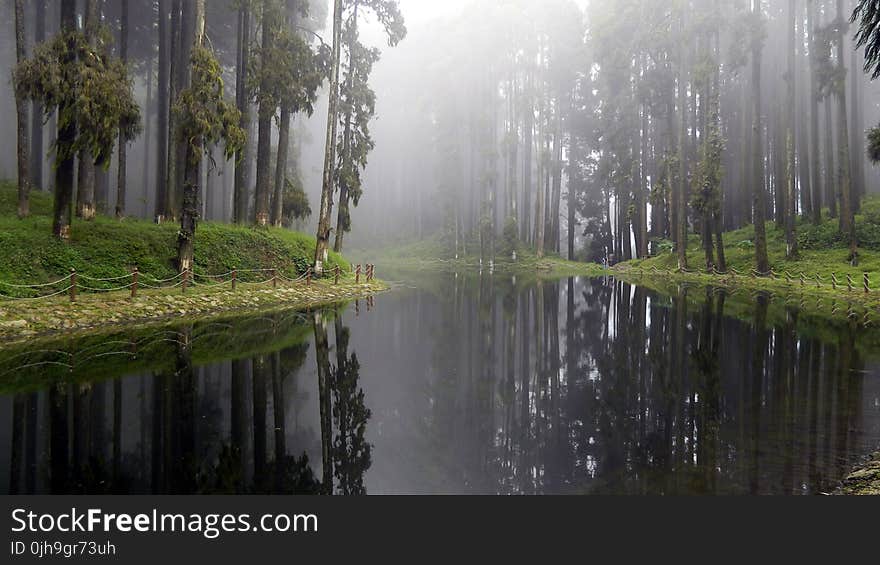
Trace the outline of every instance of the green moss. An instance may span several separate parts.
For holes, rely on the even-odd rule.
[[[94,278],[108,278],[127,274],[135,265],[146,278],[165,279],[176,274],[174,263],[177,253],[178,225],[170,223],[159,225],[147,221],[132,219],[120,221],[102,216],[91,221],[74,221],[70,242],[64,243],[51,236],[51,195],[34,191],[31,195],[31,216],[25,219],[16,218],[16,195],[14,186],[7,182],[0,182],[0,281],[16,284],[32,284],[50,281],[67,275],[72,267],[82,275]],[[305,272],[313,259],[315,240],[303,234],[283,229],[257,229],[210,222],[201,223],[196,234],[194,272],[201,274],[223,274],[234,268],[241,270],[274,268],[286,276],[293,278]],[[349,263],[337,254],[330,253],[328,274],[337,264],[344,270],[349,270]],[[105,288],[114,283],[89,282],[90,286]],[[242,273],[241,280],[247,280],[248,274]],[[12,294],[5,287],[3,293]]]

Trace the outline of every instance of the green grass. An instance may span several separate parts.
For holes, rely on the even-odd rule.
[[[384,248],[377,255],[382,267],[389,266],[393,268],[426,271],[473,270],[480,268],[480,257],[476,246],[472,241],[467,250],[475,249],[478,253],[469,253],[456,258],[453,251],[448,248],[438,235],[400,246]],[[565,260],[552,252],[539,259],[533,251],[520,245],[517,249],[517,257],[515,261],[506,253],[497,252],[494,267],[494,271],[518,274],[536,273],[544,277],[555,277],[602,274],[602,268],[595,264]],[[488,268],[488,264],[483,263],[482,268]]]
[[[99,217],[91,221],[74,220],[69,243],[60,241],[51,235],[52,196],[48,193],[36,192],[31,193],[31,216],[25,219],[16,218],[16,196],[13,184],[0,181],[0,281],[16,284],[30,284],[46,282],[65,276],[73,267],[82,275],[95,278],[108,278],[126,274],[135,266],[147,277],[162,279],[176,275],[177,236],[178,226],[171,223],[160,225],[147,221],[128,218],[122,221],[107,217]],[[222,274],[234,269],[277,269],[279,273],[292,278],[305,272],[314,257],[315,239],[286,229],[260,229],[209,222],[199,223],[195,240],[194,272],[200,274]],[[346,271],[350,265],[340,255],[330,252],[328,271],[338,265]],[[3,293],[11,294],[5,287]]]
[[[799,249],[798,257],[793,259],[786,258],[785,233],[772,222],[766,223],[768,252],[771,268],[782,276],[786,271],[797,278],[802,272],[813,281],[818,273],[826,283],[833,272],[844,285],[847,273],[852,276],[857,285],[861,285],[863,273],[867,272],[873,285],[880,289],[880,197],[865,198],[861,211],[856,217],[857,235],[859,243],[858,265],[850,265],[847,243],[838,231],[838,219],[825,216],[817,227],[805,220],[800,220],[797,225]],[[727,266],[747,273],[755,267],[754,238],[754,226],[750,225],[723,234]],[[664,252],[655,257],[627,262],[623,265],[646,268],[655,267],[662,270],[675,270],[677,266],[676,254],[670,252]],[[688,243],[687,256],[689,270],[705,270],[705,255],[698,236],[690,235]]]

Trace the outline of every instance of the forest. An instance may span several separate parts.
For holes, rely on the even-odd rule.
[[[0,0],[7,19],[0,24],[0,129],[9,150],[0,153],[0,419],[0,489],[15,493],[146,493],[813,494],[880,493],[880,107],[880,0]]]
[[[320,274],[329,248],[341,252],[348,232],[355,247],[389,246],[436,238],[446,253],[494,262],[515,256],[516,249],[608,264],[672,253],[678,268],[726,272],[724,233],[753,225],[742,245],[752,250],[754,270],[769,273],[768,229],[783,242],[785,259],[797,259],[800,246],[845,245],[849,264],[858,265],[861,247],[876,247],[874,222],[857,222],[878,175],[871,165],[880,154],[878,91],[871,81],[878,68],[878,2],[839,0],[575,0],[465,2],[427,21],[423,15],[408,40],[402,7],[394,0],[242,0],[234,1],[7,1],[15,28],[0,47],[11,64],[7,130],[16,127],[16,163],[3,162],[4,174],[17,179],[18,216],[28,216],[28,190],[53,191],[53,235],[67,240],[73,219],[88,221],[96,214],[179,223],[178,269],[191,264],[198,219],[257,226],[286,226],[316,233],[315,272]],[[688,241],[699,240],[700,258],[687,257]]]

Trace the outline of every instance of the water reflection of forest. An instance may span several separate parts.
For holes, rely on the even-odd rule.
[[[434,386],[434,424],[450,437],[448,459],[463,459],[468,491],[514,493],[810,493],[830,491],[858,457],[880,445],[880,378],[865,369],[864,352],[875,351],[876,332],[866,332],[854,319],[844,323],[818,319],[760,296],[744,299],[702,289],[682,287],[671,297],[609,279],[571,279],[565,282],[528,284],[456,277],[442,309],[446,317],[437,336],[435,360],[440,377]]]
[[[364,437],[369,414],[360,385],[357,355],[349,350],[349,331],[339,314],[321,311],[309,314],[272,315],[243,322],[200,324],[132,335],[106,336],[95,343],[78,343],[60,350],[61,344],[0,355],[0,373],[17,367],[18,376],[8,375],[2,386],[13,388],[29,381],[28,376],[40,375],[45,388],[12,393],[9,493],[320,493],[365,494],[363,475],[371,462],[371,446]],[[286,412],[306,409],[307,396],[298,392],[311,340],[315,343],[318,379],[316,403],[321,422],[319,439]],[[319,443],[321,457],[315,463],[301,446]],[[331,360],[327,325],[333,325],[335,358]],[[298,429],[287,429],[292,420]]]
[[[435,277],[433,284],[397,291],[383,299],[382,308],[366,316],[359,304],[338,312],[288,313],[139,332],[130,329],[111,336],[9,347],[0,350],[0,414],[10,425],[0,432],[0,483],[13,492],[266,493],[464,492],[471,493],[810,493],[831,491],[858,459],[880,447],[880,373],[874,360],[880,349],[880,329],[864,328],[857,319],[832,320],[761,296],[733,295],[682,286],[670,296],[610,279],[576,279],[544,283],[486,275]]]

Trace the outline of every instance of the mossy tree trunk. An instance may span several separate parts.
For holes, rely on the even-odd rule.
[[[358,5],[355,3],[350,23],[352,29],[348,32],[349,40],[348,44],[349,62],[348,77],[346,90],[348,98],[343,131],[343,152],[342,161],[349,167],[353,167],[351,146],[352,142],[352,121],[355,102],[351,101],[355,71],[352,66],[356,63],[354,55],[355,45],[357,38],[357,31]],[[342,251],[344,235],[350,228],[350,214],[349,205],[350,197],[347,180],[339,183],[339,207],[337,213],[336,231],[334,245],[334,251],[338,253]]]
[[[96,213],[95,196],[95,168],[94,157],[88,149],[80,149],[78,156],[78,167],[76,213],[77,217],[87,220],[93,219]],[[84,8],[84,28],[87,40],[90,46],[94,47],[96,39],[95,33],[98,22],[98,13],[97,0],[86,0]]]
[[[322,179],[322,187],[316,238],[316,247],[314,261],[314,273],[321,277],[327,258],[330,237],[333,195],[338,115],[340,54],[341,48],[342,0],[334,0],[333,21],[333,41],[331,67],[331,76],[323,174]]]
[[[70,97],[64,97],[65,102],[58,107],[58,132],[56,142],[56,149],[59,156],[55,171],[55,193],[53,213],[53,235],[63,240],[68,240],[70,236],[71,212],[71,207],[73,199],[74,175],[74,158],[71,147],[75,140],[77,133],[76,121],[72,115],[73,111]],[[61,33],[71,34],[76,31],[76,0],[61,0]],[[76,60],[72,35],[68,35],[67,47],[60,62],[63,65],[70,65]]]
[[[199,166],[203,149],[201,141],[197,138],[186,141],[185,176],[183,187],[183,198],[180,216],[180,229],[178,237],[178,266],[181,271],[192,268],[194,249],[194,240],[199,214],[199,195],[200,173]],[[184,6],[184,22],[192,22],[194,28],[183,28],[183,41],[187,41],[192,37],[191,45],[199,47],[203,43],[205,24],[205,0],[196,0],[194,4]],[[191,48],[186,51],[191,52]]]

